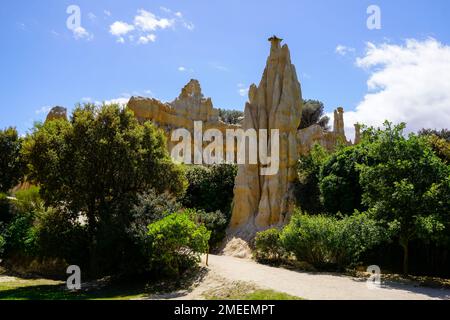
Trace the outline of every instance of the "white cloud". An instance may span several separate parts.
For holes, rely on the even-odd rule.
[[[132,33],[128,38],[130,42],[135,42],[139,44],[146,44],[150,42],[154,42],[156,39],[156,33],[157,31],[175,27],[175,25],[180,25],[189,30],[192,31],[195,27],[193,23],[184,19],[182,12],[176,12],[164,7],[160,7],[161,10],[170,17],[157,17],[154,13],[142,9],[138,10],[136,15],[131,23],[121,21],[117,21],[110,25],[110,33],[117,37],[117,42],[124,43],[125,39],[124,35]]]
[[[372,126],[380,126],[386,120],[396,123],[407,122],[407,132],[414,132],[424,128],[448,128],[450,121],[450,47],[441,43],[434,39],[422,41],[411,39],[402,45],[386,44],[376,45],[368,42],[366,54],[356,61],[357,66],[368,71],[370,76],[367,82],[368,92],[354,111],[345,112],[346,133],[352,138],[354,133],[353,124],[357,122]]]
[[[149,35],[141,36],[140,36],[138,40],[138,44],[146,44],[150,42],[155,42],[156,40],[156,35],[154,34],[147,34]]]
[[[183,72],[187,71],[186,70],[186,68],[182,66],[181,65],[178,69],[178,71]]]
[[[335,50],[336,53],[342,56],[344,56],[350,53],[354,53],[356,49],[342,45],[338,45]]]
[[[135,28],[134,26],[121,21],[117,21],[110,25],[110,33],[115,36],[120,36],[118,37],[125,35],[130,32],[134,30]]]
[[[79,40],[80,39],[85,39],[89,41],[94,39],[94,35],[89,32],[84,28],[80,26],[72,30],[74,35],[75,39]]]
[[[134,21],[135,26],[143,31],[147,32],[150,31],[154,31],[158,29],[165,29],[174,25],[174,19],[159,18],[152,13],[146,10],[140,9],[137,16],[135,16]]]

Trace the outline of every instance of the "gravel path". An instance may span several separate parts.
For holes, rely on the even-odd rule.
[[[437,289],[421,287],[416,287],[412,285],[389,282],[383,282],[381,288],[373,289],[368,289],[365,280],[337,274],[316,274],[292,271],[284,269],[271,267],[259,264],[251,260],[240,259],[228,256],[223,256],[209,255],[209,267],[212,272],[230,281],[244,281],[253,283],[259,287],[270,289],[311,300],[417,300],[440,299],[450,299],[450,290],[446,289]]]

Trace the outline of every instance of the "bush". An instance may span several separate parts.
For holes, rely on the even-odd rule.
[[[305,261],[312,264],[317,267],[325,267],[331,265],[335,265],[342,268],[356,263],[360,255],[364,252],[382,241],[385,237],[383,230],[376,223],[365,215],[356,213],[355,215],[338,220],[337,218],[323,215],[312,216],[301,214],[294,215],[290,223],[283,231],[281,235],[281,239],[283,246],[287,251],[292,252],[299,261]]]
[[[86,248],[88,245],[87,229],[78,219],[74,219],[69,213],[62,209],[58,209],[49,208],[42,213],[37,215],[33,228],[36,230],[37,242],[39,254],[41,258],[59,258],[65,260],[70,265],[78,265],[83,268],[87,263],[87,255]]]
[[[150,265],[151,269],[160,274],[174,276],[178,276],[184,271],[194,266],[200,259],[200,254],[206,252],[210,236],[210,232],[202,225],[197,225],[191,218],[187,211],[182,213],[174,213],[148,226],[148,234],[150,246],[149,250],[151,254]]]
[[[150,240],[147,234],[149,225],[162,219],[173,212],[178,212],[182,206],[168,193],[159,194],[153,189],[148,192],[140,195],[139,194],[137,203],[132,209],[130,213],[131,217],[130,227],[127,231],[127,240],[122,243],[126,247],[125,254],[129,257],[121,270],[128,274],[137,274],[145,272],[149,270],[148,262],[151,257],[151,253],[149,249],[150,245]]]
[[[261,262],[278,262],[284,256],[285,252],[282,245],[280,237],[281,233],[277,228],[272,228],[257,234],[255,240],[255,250],[254,254],[256,259]]]
[[[207,212],[214,212],[219,210],[224,213],[229,221],[231,214],[231,209],[234,193],[234,183],[237,172],[237,166],[232,164],[222,164],[208,167],[198,166],[191,166],[187,168],[186,175],[189,185],[185,194],[181,201],[184,206],[190,208],[194,208],[198,210],[203,210]]]
[[[211,212],[206,212],[202,210],[197,211],[193,210],[191,212],[193,218],[196,222],[205,226],[207,230],[211,232],[209,243],[209,247],[214,247],[219,244],[225,238],[228,222],[225,215],[221,211]]]

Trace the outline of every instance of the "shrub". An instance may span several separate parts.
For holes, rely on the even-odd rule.
[[[282,245],[280,237],[281,233],[279,229],[272,228],[257,234],[255,240],[255,250],[254,254],[256,259],[261,262],[277,262],[284,256],[285,252]]]
[[[87,263],[87,258],[86,247],[88,246],[86,226],[80,223],[79,219],[74,219],[69,212],[62,209],[50,208],[37,215],[36,220],[33,227],[36,231],[38,249],[41,258],[59,258],[64,260],[71,265],[75,264],[84,267]]]
[[[342,268],[356,263],[360,255],[386,238],[382,228],[364,214],[355,213],[353,216],[346,217],[340,220],[335,217],[331,217],[323,215],[313,216],[298,214],[294,215],[290,223],[283,231],[281,235],[281,240],[284,247],[287,251],[292,252],[299,261],[305,261],[312,264],[317,267],[324,267],[330,265],[336,265]]]
[[[196,222],[205,226],[207,230],[211,232],[211,236],[209,242],[209,246],[213,247],[219,244],[224,238],[226,233],[226,229],[228,224],[226,217],[221,211],[211,212],[206,212],[202,210],[197,211],[193,210],[191,212],[193,218]]]
[[[388,241],[390,237],[386,230],[379,226],[375,220],[369,218],[367,214],[355,212],[352,216],[348,216],[337,222],[338,227],[335,257],[336,263],[340,266],[348,266],[356,263],[362,254],[384,241]]]
[[[126,248],[124,251],[129,258],[123,266],[122,271],[128,274],[130,273],[137,274],[145,272],[149,270],[148,262],[151,257],[150,244],[150,240],[147,234],[149,225],[164,218],[171,213],[179,211],[181,207],[174,197],[167,193],[158,194],[154,189],[138,196],[138,201],[130,211],[131,219],[130,226],[127,231],[127,240],[122,243]]]
[[[174,213],[148,226],[148,234],[151,254],[150,265],[152,270],[161,274],[175,276],[179,275],[184,271],[194,266],[200,259],[200,254],[206,252],[210,236],[210,232],[202,225],[197,225],[191,218],[187,211],[182,213]]]
[[[6,248],[6,255],[17,255],[29,257],[35,257],[38,255],[37,242],[37,236],[36,231],[33,227],[35,219],[35,212],[16,212],[11,223],[7,227],[5,232]]]

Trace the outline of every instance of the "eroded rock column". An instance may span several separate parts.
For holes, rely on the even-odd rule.
[[[271,46],[270,54],[259,86],[251,85],[249,92],[249,101],[246,105],[245,110],[244,129],[268,129],[268,143],[269,157],[271,153],[271,146],[270,133],[272,129],[279,129],[279,170],[277,174],[269,176],[260,175],[262,164],[252,165],[241,165],[236,178],[234,204],[230,229],[237,233],[241,232],[251,234],[266,227],[282,224],[292,212],[294,204],[293,189],[293,182],[297,179],[296,166],[298,158],[297,131],[301,121],[302,101],[300,84],[298,80],[295,67],[291,62],[290,53],[287,45],[281,46],[281,40],[274,36],[269,39]]]

